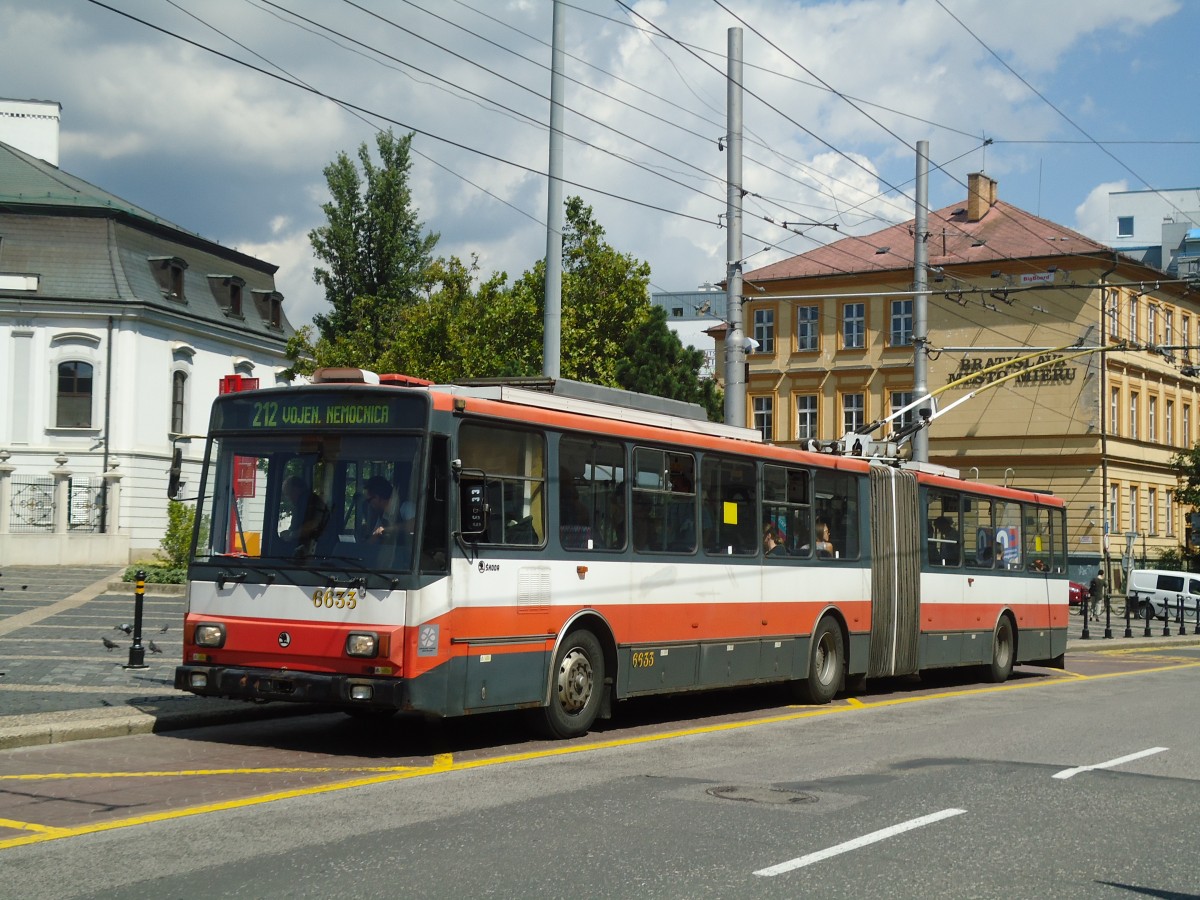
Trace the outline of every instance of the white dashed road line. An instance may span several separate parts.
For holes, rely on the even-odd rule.
[[[952,808],[914,819],[876,831],[838,845],[759,870],[752,873],[758,876],[770,877],[798,869],[878,842],[917,828],[923,827],[959,815],[964,814],[967,810]]]
[[[1063,780],[1070,778],[1076,774],[1083,772],[1111,768],[1118,766],[1131,761],[1166,751],[1169,748],[1161,747],[1154,747],[1109,761],[1091,765],[1081,766],[1063,770],[1054,774],[1052,778]]]

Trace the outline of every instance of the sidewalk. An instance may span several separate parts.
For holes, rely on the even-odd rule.
[[[303,709],[280,704],[271,707],[200,697],[173,689],[174,667],[180,662],[184,603],[183,586],[158,586],[144,597],[142,642],[145,668],[129,668],[131,638],[117,627],[134,624],[134,585],[121,583],[122,568],[6,566],[0,570],[0,718],[0,749],[84,739],[171,730],[216,722],[294,714]],[[102,641],[106,638],[118,645],[110,650]],[[162,652],[152,652],[150,641]]]
[[[134,585],[120,583],[122,568],[6,567],[0,570],[0,680],[0,749],[92,738],[165,731],[210,724],[308,713],[309,707],[284,703],[263,705],[198,697],[173,688],[174,667],[180,662],[184,599],[182,587],[156,587],[145,596],[143,616],[144,668],[129,668],[131,638],[117,628],[134,622]],[[1074,612],[1069,619],[1068,655],[1118,648],[1153,648],[1200,643],[1192,621],[1186,624],[1188,635],[1178,636],[1178,624],[1171,624],[1171,637],[1162,636],[1163,622],[1151,622],[1152,637],[1143,637],[1145,621],[1131,621],[1132,638],[1124,638],[1125,619],[1114,614],[1111,621],[1112,639],[1104,639],[1105,621],[1089,622],[1090,640],[1082,640],[1083,618]],[[108,650],[102,640],[106,638],[119,646]],[[161,653],[152,652],[151,640]]]

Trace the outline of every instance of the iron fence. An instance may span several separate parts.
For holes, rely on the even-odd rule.
[[[55,478],[47,476],[14,476],[12,482],[10,516],[10,531],[18,533],[54,532]],[[103,478],[85,476],[68,479],[68,531],[84,533],[99,531],[101,506],[103,498]]]

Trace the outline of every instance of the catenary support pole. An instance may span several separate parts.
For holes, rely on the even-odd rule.
[[[564,70],[565,62],[565,26],[561,0],[555,0],[553,7],[551,95],[548,182],[546,256],[544,292],[543,376],[558,379],[560,373],[561,341],[562,230],[563,220],[562,185],[563,163],[563,110],[565,86]]]
[[[914,237],[914,311],[912,341],[914,353],[914,396],[920,398],[928,393],[928,244],[928,141],[917,141],[915,222]],[[922,428],[915,433],[912,440],[914,461],[929,462],[929,444],[928,429]]]
[[[742,312],[742,55],[743,35],[741,27],[728,28],[727,120],[728,124],[727,147],[727,305],[728,327],[725,342],[725,384],[724,413],[725,423],[742,427],[746,425],[746,389],[745,366],[746,348]]]

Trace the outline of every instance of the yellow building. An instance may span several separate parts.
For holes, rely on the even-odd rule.
[[[928,432],[931,462],[959,469],[964,477],[1053,492],[1068,501],[1072,572],[1080,580],[1089,577],[1105,554],[1105,518],[1115,567],[1131,542],[1137,562],[1186,542],[1184,510],[1173,500],[1177,481],[1169,462],[1175,451],[1194,445],[1200,408],[1199,380],[1182,372],[1200,360],[1200,293],[1154,269],[1060,225],[1047,221],[997,199],[997,183],[983,174],[970,175],[967,203],[929,212],[927,233],[929,389],[947,388],[934,399],[939,412]],[[886,417],[914,400],[913,220],[870,235],[851,237],[747,273],[743,319],[747,336],[757,342],[748,356],[747,423],[783,445],[839,439],[859,426]],[[898,420],[872,434],[881,438],[900,424]],[[1019,370],[1020,375],[992,388],[987,385]],[[946,410],[974,390],[976,396]]]

